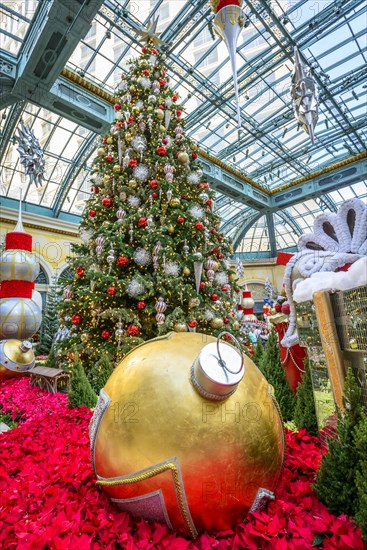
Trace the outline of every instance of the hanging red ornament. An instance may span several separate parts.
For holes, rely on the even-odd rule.
[[[115,295],[116,293],[116,288],[114,286],[110,286],[107,290],[107,294],[111,296]]]
[[[216,249],[213,249],[213,254],[217,255],[219,253],[219,249],[218,248],[214,248]]]
[[[152,196],[153,200],[154,199],[158,198],[158,193],[154,192],[153,192],[151,196]]]
[[[130,116],[128,120],[128,124],[129,123],[135,122],[133,121],[135,120],[133,116]]]
[[[123,126],[123,122],[122,121],[118,121],[117,124],[120,128],[121,127]]]
[[[112,162],[113,158],[111,155],[107,155],[106,157],[106,161],[108,162]]]
[[[103,143],[107,143],[107,138],[103,138]]]
[[[152,53],[156,55],[158,54],[158,51],[154,48],[152,48],[151,50],[151,54]]]
[[[91,208],[88,212],[88,214],[91,218],[95,217],[97,213],[96,210],[92,209]]]
[[[218,235],[218,237],[217,237],[219,241],[222,241],[223,239],[223,235]]]
[[[179,109],[176,110],[176,114],[179,118],[182,114],[182,111]]]
[[[111,337],[111,332],[108,330],[103,330],[101,334],[101,337],[106,340]]]
[[[83,319],[82,320],[82,316],[78,314],[74,314],[71,318],[71,320],[72,324],[77,325],[81,324]]]
[[[167,144],[167,140],[168,139],[164,138],[163,137],[162,142],[165,146]]]
[[[114,106],[115,111],[117,111],[121,110],[121,105],[118,103],[117,102]]]
[[[166,72],[163,68],[161,71],[161,75],[164,76],[166,76]]]
[[[231,342],[231,336],[229,334],[225,334],[224,336],[225,340],[229,342],[230,340]]]
[[[205,287],[206,285],[206,283],[204,281],[201,281],[199,287],[202,291]]]
[[[137,166],[138,164],[138,163],[137,159],[130,159],[129,163],[129,167],[133,168]]]
[[[80,277],[84,276],[85,272],[84,268],[82,267],[77,267],[76,269],[76,273],[78,277]]]
[[[129,264],[129,258],[128,258],[124,256],[119,256],[117,259],[117,264],[123,266],[125,266]]]
[[[160,106],[159,104],[159,109],[163,111],[164,110],[164,106],[161,104]]]
[[[203,230],[204,228],[204,226],[202,222],[199,221],[195,223],[195,226],[197,230]]]
[[[161,87],[165,87],[166,86],[166,82],[162,77],[160,80],[159,78],[159,83]]]
[[[218,253],[217,256],[218,259],[224,259],[224,254],[222,253]]]
[[[209,198],[206,203],[210,208],[211,208],[213,204],[213,200],[210,198]]]
[[[198,155],[196,152],[193,152],[191,156],[192,156],[192,159],[197,159]]]
[[[290,313],[290,305],[287,301],[283,303],[281,307],[281,312],[286,315],[289,315]]]
[[[229,320],[226,316],[223,320],[224,324],[228,324],[229,322]]]
[[[209,184],[207,182],[203,182],[203,183],[198,184],[198,188],[202,188],[203,189],[205,188],[209,188]]]
[[[211,296],[211,300],[213,301],[217,301],[219,298],[219,296],[215,293],[214,292]]]
[[[140,217],[138,221],[138,226],[141,227],[146,227],[148,225],[148,221],[146,217]]]
[[[221,288],[221,289],[223,292],[227,292],[229,290],[229,286],[227,285],[223,285]]]
[[[186,194],[182,194],[184,195],[181,195],[181,199],[186,200],[188,200],[188,196]]]
[[[147,304],[143,301],[139,301],[137,304],[137,308],[140,310],[141,310],[145,309],[146,305]]]
[[[91,188],[91,192],[97,194],[98,194],[100,190],[99,187],[95,186],[92,186]]]
[[[149,70],[147,69],[143,69],[142,73],[146,76],[149,76]]]
[[[183,224],[185,220],[184,217],[180,216],[179,215],[177,219],[178,223]]]
[[[157,149],[157,154],[160,156],[165,156],[167,152],[167,151],[166,147],[162,146],[158,146]]]
[[[140,331],[139,327],[133,324],[132,324],[128,327],[127,331],[130,336],[137,336],[140,332]]]
[[[195,319],[193,319],[188,322],[188,326],[191,328],[193,328],[197,326],[197,320]]]
[[[178,98],[177,94],[173,94],[172,97],[172,101],[175,102],[179,99]]]
[[[150,188],[152,189],[156,189],[158,188],[158,184],[156,180],[154,179],[150,181]]]
[[[146,51],[148,51],[146,47],[145,46],[142,48],[142,53],[144,54],[148,52]]]
[[[113,202],[111,198],[109,197],[104,197],[102,201],[102,205],[108,208],[110,208],[112,206]]]
[[[215,234],[216,233],[216,229],[214,228],[213,228],[210,230],[211,234]]]

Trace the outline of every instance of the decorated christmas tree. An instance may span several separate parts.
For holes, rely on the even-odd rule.
[[[196,147],[185,134],[183,112],[178,93],[172,91],[158,47],[159,39],[148,31],[145,35],[147,42],[139,58],[132,60],[129,73],[123,74],[116,93],[115,118],[107,136],[102,137],[91,175],[92,194],[86,205],[81,224],[83,244],[74,246],[70,264],[75,274],[74,279],[65,289],[60,311],[65,326],[73,330],[59,345],[60,353],[66,356],[71,346],[76,346],[87,372],[105,352],[115,361],[141,342],[169,331],[196,331],[216,335],[224,329],[239,337],[239,322],[234,318],[235,296],[237,291],[235,270],[231,268],[228,257],[233,251],[231,245],[219,231],[220,219],[213,211],[215,194],[203,177]]]

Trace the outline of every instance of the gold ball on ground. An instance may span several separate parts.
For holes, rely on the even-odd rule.
[[[187,325],[184,323],[176,323],[174,326],[175,333],[176,332],[187,332]]]
[[[191,274],[191,270],[187,267],[184,267],[183,270],[183,275],[187,277]]]
[[[90,427],[91,451],[94,469],[101,486],[122,510],[133,512],[135,502],[139,502],[139,514],[147,519],[170,523],[174,529],[183,530],[194,538],[202,531],[216,531],[230,529],[249,511],[261,489],[274,490],[280,477],[284,452],[284,436],[282,422],[268,383],[250,359],[244,355],[244,375],[235,392],[223,401],[211,401],[198,393],[191,381],[191,368],[207,344],[216,345],[216,338],[199,333],[187,332],[174,332],[138,346],[124,358],[114,371],[101,393]],[[231,359],[227,364],[230,370],[237,370]]]
[[[176,207],[180,206],[180,199],[175,197],[171,199],[170,204],[171,207]]]
[[[164,111],[160,109],[156,109],[155,112],[156,115],[159,120],[163,120],[164,116]]]
[[[237,330],[235,331],[239,330],[240,326],[240,325],[238,321],[234,321],[232,326],[234,330]]]
[[[137,188],[138,185],[136,180],[135,179],[131,179],[130,181],[129,179],[128,186],[133,189]]]
[[[185,152],[180,152],[177,157],[179,162],[183,164],[185,164],[187,163],[189,159],[189,155]]]
[[[97,154],[100,156],[104,156],[106,153],[106,149],[104,148],[100,148],[97,150]]]
[[[223,327],[223,320],[220,318],[213,318],[210,323],[212,328],[217,329],[219,329]]]
[[[169,225],[168,228],[168,232],[172,234],[173,232],[174,234],[175,229],[176,228],[172,225]]]

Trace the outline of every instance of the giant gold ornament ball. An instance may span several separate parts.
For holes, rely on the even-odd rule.
[[[36,279],[39,273],[39,263],[34,253],[21,250],[14,250],[10,249],[3,252],[0,257],[0,281],[23,280],[23,281],[32,282]]]
[[[33,299],[23,298],[17,298],[4,298],[0,300],[0,339],[6,339],[11,338],[24,339],[29,338],[35,334],[41,325],[42,315],[40,308]]]
[[[11,339],[0,342],[0,381],[25,375],[34,367],[35,361],[33,349],[31,349],[23,353],[20,348],[22,341],[14,339]]]
[[[242,520],[252,505],[259,489],[263,488],[273,491],[278,481],[283,463],[284,447],[284,435],[282,421],[266,380],[250,359],[244,356],[245,374],[235,393],[223,401],[208,401],[197,392],[190,379],[191,368],[203,347],[217,339],[200,333],[176,332],[144,343],[125,357],[115,370],[102,391],[91,424],[92,459],[99,483],[121,509],[138,514],[148,520],[166,521],[169,526],[184,531],[194,537],[203,530],[216,531],[232,528]]]

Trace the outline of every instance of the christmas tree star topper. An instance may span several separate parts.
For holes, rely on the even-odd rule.
[[[137,33],[144,42],[149,42],[156,46],[161,46],[165,42],[159,38],[159,34],[157,32],[157,28],[159,16],[152,18],[148,23],[146,28],[142,28],[139,30],[137,30]]]

